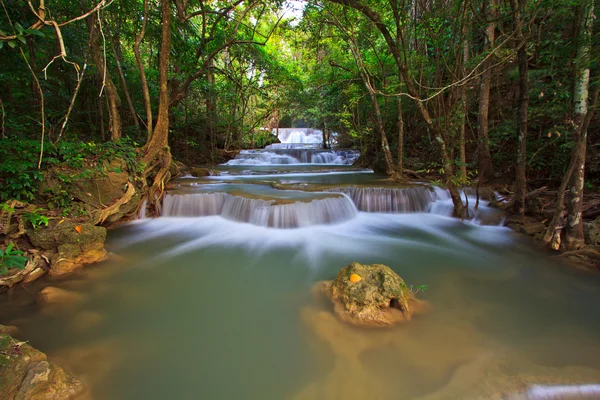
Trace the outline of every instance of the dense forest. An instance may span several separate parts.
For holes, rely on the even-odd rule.
[[[450,189],[457,216],[464,216],[465,207],[456,187],[501,183],[511,188],[513,213],[525,215],[530,192],[542,186],[554,190],[557,210],[544,239],[554,247],[579,248],[583,242],[582,213],[584,193],[598,192],[600,163],[598,119],[594,117],[598,94],[597,22],[592,0],[385,1],[345,0],[294,2],[269,1],[105,0],[97,2],[1,0],[0,27],[1,182],[3,199],[35,201],[44,172],[61,162],[77,163],[106,154],[128,154],[140,173],[149,200],[161,195],[173,159],[189,165],[215,164],[231,158],[238,149],[261,147],[273,141],[272,128],[307,126],[337,133],[338,146],[360,149],[360,163],[400,180],[437,174],[440,183]],[[45,199],[68,205],[69,195],[51,188]]]

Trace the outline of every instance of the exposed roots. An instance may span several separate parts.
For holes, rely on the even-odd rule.
[[[97,211],[92,223],[95,225],[101,224],[112,215],[118,212],[121,206],[129,202],[135,194],[135,187],[131,182],[127,182],[127,190],[125,194],[118,200],[113,204],[107,207]]]
[[[148,179],[152,179],[152,185],[147,187],[146,192],[142,198],[142,204],[146,199],[146,205],[152,207],[157,216],[159,212],[159,204],[164,194],[164,190],[166,185],[171,178],[170,170],[172,159],[168,146],[159,152],[152,162],[144,172],[143,178],[146,183]],[[152,178],[153,173],[157,168],[158,170]]]

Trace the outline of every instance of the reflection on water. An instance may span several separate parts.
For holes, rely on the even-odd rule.
[[[353,219],[333,225],[321,225],[283,230],[228,220],[219,216],[163,218],[135,222],[109,232],[109,248],[120,257],[85,269],[53,285],[84,294],[84,303],[41,314],[26,291],[16,291],[3,309],[2,321],[19,325],[22,337],[90,384],[95,399],[394,399],[466,399],[519,398],[531,384],[591,384],[600,382],[600,312],[600,280],[594,275],[568,269],[520,242],[523,238],[499,226],[483,226],[429,213],[391,214],[359,212]],[[423,296],[433,307],[431,312],[401,326],[381,330],[357,328],[337,321],[328,303],[311,297],[313,283],[334,278],[338,270],[352,261],[388,264],[410,284],[430,286]]]

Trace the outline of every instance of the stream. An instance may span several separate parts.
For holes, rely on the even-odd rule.
[[[56,309],[41,309],[35,305],[33,290],[15,293],[4,301],[2,321],[19,326],[21,336],[89,385],[94,399],[346,399],[464,399],[521,398],[537,384],[541,393],[552,393],[552,385],[600,384],[600,277],[560,264],[527,238],[502,226],[502,215],[482,201],[478,212],[473,211],[474,197],[470,201],[472,220],[451,219],[452,203],[446,191],[421,182],[401,187],[369,171],[351,167],[358,155],[355,151],[321,149],[318,131],[297,129],[280,132],[281,142],[264,150],[244,150],[237,158],[217,168],[221,175],[202,178],[180,177],[164,198],[160,218],[138,220],[109,231],[107,246],[116,256],[102,263],[83,268],[67,278],[50,284],[83,294],[83,301]],[[339,269],[353,262],[387,264],[410,285],[429,287],[417,296],[431,303],[431,310],[407,323],[387,329],[370,329],[351,326],[337,320],[329,303],[313,296],[311,289],[317,281],[334,279]]]

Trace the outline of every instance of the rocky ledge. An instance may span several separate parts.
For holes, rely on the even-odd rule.
[[[82,398],[85,394],[85,388],[82,382],[67,374],[63,369],[48,362],[45,354],[35,349],[26,343],[18,341],[6,334],[0,334],[0,398],[8,400],[56,400]]]

